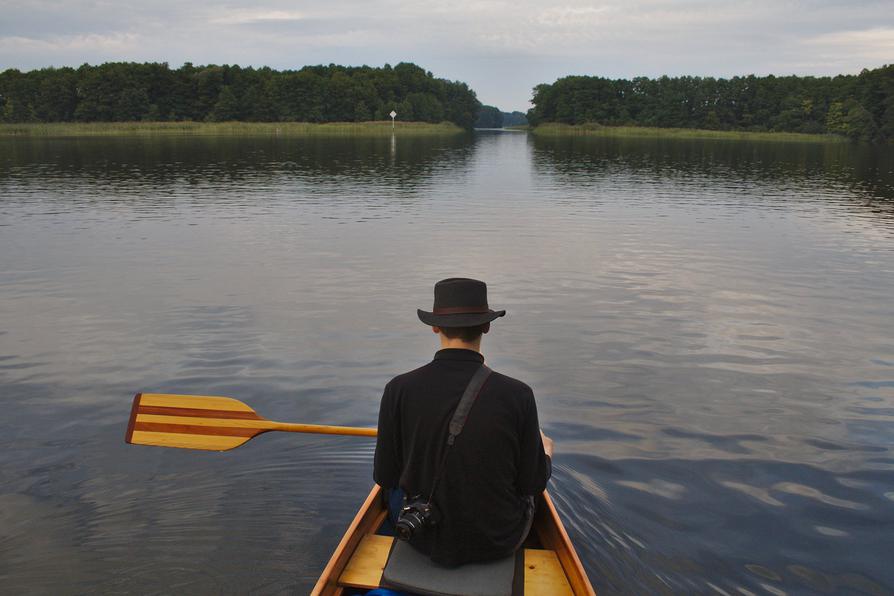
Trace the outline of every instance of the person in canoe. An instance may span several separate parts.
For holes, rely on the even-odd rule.
[[[399,536],[436,563],[449,567],[507,557],[518,549],[530,530],[536,496],[543,492],[551,473],[552,441],[540,431],[534,394],[528,384],[486,368],[480,347],[483,334],[489,333],[491,322],[507,312],[489,309],[485,282],[463,278],[450,278],[435,283],[433,311],[417,310],[418,318],[439,336],[441,346],[430,363],[392,379],[385,387],[380,407],[374,463],[374,478],[388,496],[390,517]]]

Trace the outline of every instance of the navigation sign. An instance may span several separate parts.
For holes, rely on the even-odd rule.
[[[397,115],[396,111],[392,110],[389,114],[392,120],[392,129],[394,129],[394,124],[395,118]]]

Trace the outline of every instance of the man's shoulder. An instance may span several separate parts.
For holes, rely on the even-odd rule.
[[[518,379],[493,370],[491,382],[495,387],[515,393],[533,394],[533,390],[529,385]]]
[[[394,376],[386,385],[386,390],[393,390],[410,385],[420,380],[425,377],[432,363],[427,363],[417,368]]]

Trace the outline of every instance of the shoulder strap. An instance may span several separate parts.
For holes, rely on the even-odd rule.
[[[461,433],[467,419],[470,411],[482,388],[492,371],[489,367],[482,363],[478,370],[473,375],[454,413],[449,426],[449,435],[447,441],[448,445],[452,446],[456,437]]]
[[[445,468],[447,459],[456,437],[461,433],[470,411],[484,384],[493,370],[482,363],[479,368],[473,375],[462,396],[449,425],[449,433],[445,450],[436,474],[428,500],[430,504]]]

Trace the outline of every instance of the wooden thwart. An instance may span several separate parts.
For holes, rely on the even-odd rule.
[[[371,589],[378,587],[387,561],[394,538],[372,534],[368,534],[362,537],[353,554],[339,578],[339,584],[343,586]]]
[[[524,556],[524,592],[525,596],[539,595],[572,596],[576,593],[573,591],[557,554],[553,550],[531,549],[525,549]]]

